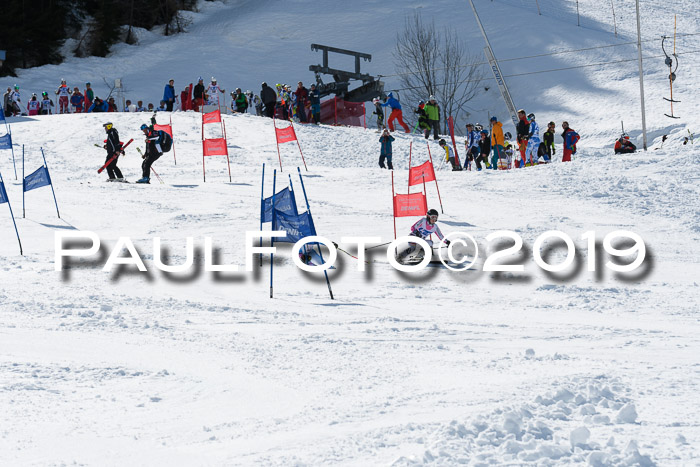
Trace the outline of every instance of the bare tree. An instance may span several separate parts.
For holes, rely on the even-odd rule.
[[[394,56],[395,64],[404,95],[412,102],[426,101],[430,95],[435,95],[442,112],[443,133],[446,133],[447,117],[451,115],[457,118],[464,113],[466,104],[476,95],[483,72],[478,57],[469,53],[468,48],[458,37],[453,28],[437,32],[434,22],[427,24],[423,22],[419,12],[406,18],[404,31],[398,34]]]

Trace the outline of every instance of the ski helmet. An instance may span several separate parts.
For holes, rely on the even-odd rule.
[[[531,114],[528,114],[527,118],[529,119],[527,120],[534,121],[535,119],[535,115],[534,113],[530,113]]]
[[[45,91],[43,93],[42,91],[42,96],[45,97],[49,94]]]
[[[505,140],[509,140],[513,137],[512,136],[510,132],[506,132],[504,135]]]
[[[429,96],[429,101],[434,101],[436,100],[434,96],[432,95]]]
[[[439,141],[439,145],[442,146],[446,145],[446,141],[444,139],[440,139]]]
[[[148,130],[148,126],[146,124],[142,124],[140,128],[140,130],[145,131],[143,130]]]
[[[491,122],[497,122],[498,120],[496,116],[492,116],[490,119]]]
[[[66,82],[65,78],[62,78],[61,81],[62,84],[65,84]]]
[[[203,81],[203,79],[200,75],[198,78],[198,81]]]
[[[216,83],[217,81],[215,77],[212,77],[211,80],[212,83]]]
[[[418,104],[420,107],[420,105],[424,105],[426,103],[422,100],[420,100]]]
[[[112,129],[113,125],[112,122],[108,122],[104,124],[103,123],[103,127],[107,130],[108,130]]]
[[[19,90],[19,85],[15,84],[14,87],[15,90]]]
[[[372,103],[377,104],[375,103],[379,102],[379,99],[376,97],[372,99]]]
[[[426,215],[426,217],[430,218],[431,217],[435,217],[437,221],[437,219],[439,216],[438,211],[434,209],[429,209]]]
[[[473,129],[474,125],[471,123],[467,123],[466,126],[466,128],[472,127]]]
[[[481,124],[477,123],[475,124],[475,128],[478,132],[479,131],[483,130],[483,126]]]
[[[551,121],[548,123],[548,127],[553,127],[557,126],[555,124],[555,122]]]
[[[480,130],[482,131],[480,133],[485,136],[488,137],[488,131],[484,130]]]

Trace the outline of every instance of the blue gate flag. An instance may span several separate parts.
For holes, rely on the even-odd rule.
[[[0,106],[0,121],[4,121],[5,119],[3,108],[4,107]]]
[[[296,216],[298,213],[294,192],[287,187],[274,195],[275,201],[275,207],[278,212],[282,212],[291,215]],[[272,222],[272,196],[263,200],[261,208],[261,222]]]
[[[0,181],[0,204],[7,203],[9,202],[5,188],[4,183],[5,182]]]
[[[48,170],[44,165],[34,172],[24,178],[23,188],[24,192],[39,188],[44,186],[51,185],[51,181]]]
[[[286,232],[287,236],[283,238],[276,238],[274,242],[280,242],[295,243],[305,237],[316,235],[312,220],[311,215],[308,211],[301,214],[294,214],[283,212],[279,210],[275,210],[275,222],[272,230],[281,230]]]
[[[6,135],[2,136],[0,136],[0,150],[5,149],[12,149],[12,143],[11,134],[7,133]]]

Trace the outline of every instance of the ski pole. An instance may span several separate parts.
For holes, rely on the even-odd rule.
[[[152,170],[156,177],[160,182],[162,184],[164,184],[163,180],[161,178],[153,168],[151,165],[151,170]]]
[[[383,246],[388,245],[392,242],[387,242],[385,243],[384,243],[367,248],[365,248],[365,251],[380,247]]]

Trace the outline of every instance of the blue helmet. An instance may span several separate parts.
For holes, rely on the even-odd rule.
[[[140,128],[140,130],[148,130],[148,126],[146,124],[142,124]]]

